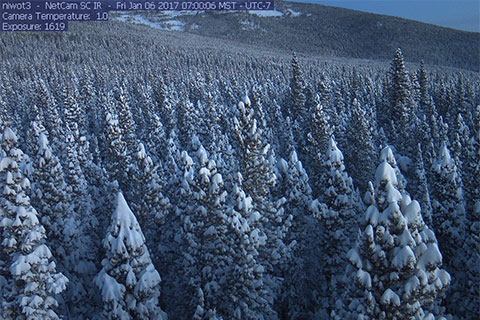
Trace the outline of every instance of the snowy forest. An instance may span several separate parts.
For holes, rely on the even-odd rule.
[[[153,37],[135,37],[114,22],[63,34],[2,34],[0,38],[0,277],[0,319],[191,319],[196,320],[217,319],[346,319],[476,319],[480,313],[480,77],[477,72],[419,63],[408,63],[408,52],[392,49],[390,63],[321,58],[292,53],[273,55],[246,47],[209,46],[195,41],[185,44]]]

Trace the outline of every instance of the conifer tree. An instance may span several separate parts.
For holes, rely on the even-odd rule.
[[[268,243],[261,254],[262,258],[261,263],[265,263],[269,272],[273,272],[274,265],[281,263],[286,258],[287,250],[283,240],[290,226],[292,218],[290,214],[286,214],[281,206],[285,199],[280,199],[276,204],[270,195],[272,189],[276,182],[276,176],[273,170],[272,165],[267,159],[268,154],[270,150],[270,145],[262,143],[262,130],[257,127],[257,122],[254,115],[249,98],[245,97],[243,102],[238,102],[239,117],[234,119],[235,129],[242,152],[242,165],[243,187],[246,193],[252,197],[255,207],[262,215],[263,231],[266,234]],[[266,256],[269,256],[268,262]]]
[[[266,236],[266,245],[259,250],[259,263],[263,265],[269,278],[267,285],[274,290],[279,289],[279,282],[289,255],[289,250],[284,241],[286,235],[291,225],[292,217],[291,213],[285,213],[283,206],[286,200],[284,197],[276,201],[272,198],[271,194],[276,181],[276,177],[271,162],[266,159],[271,145],[262,143],[262,130],[258,128],[250,100],[246,95],[243,102],[238,102],[238,116],[234,120],[235,130],[241,149],[241,166],[243,179],[242,186],[246,193],[252,197],[254,207],[260,214],[261,225],[258,230]]]
[[[411,101],[411,88],[408,74],[405,68],[403,55],[401,49],[397,49],[394,59],[393,59],[390,71],[390,100],[392,108],[392,117],[400,126],[400,128],[405,128],[408,123],[410,110],[409,109]]]
[[[317,255],[319,248],[319,242],[317,241],[321,232],[317,222],[310,213],[309,207],[312,200],[312,192],[309,181],[309,178],[300,160],[298,159],[296,151],[292,148],[288,162],[282,159],[278,162],[279,170],[283,179],[280,183],[284,188],[283,192],[287,201],[284,208],[293,215],[292,226],[286,237],[285,242],[290,248],[292,252],[286,269],[285,278],[282,289],[282,302],[281,317],[287,317],[290,319],[299,319],[308,318],[314,309],[317,299],[314,294],[317,285],[315,280],[316,266],[318,266]]]
[[[116,106],[118,117],[118,124],[122,132],[123,136],[126,146],[126,151],[128,156],[132,157],[135,152],[136,152],[137,148],[136,125],[132,113],[131,101],[130,101],[126,87],[126,83],[123,83],[119,90],[118,97],[118,102]]]
[[[427,179],[427,172],[425,169],[422,153],[422,149],[419,143],[417,146],[417,152],[415,160],[415,172],[418,184],[416,192],[416,197],[419,201],[421,205],[423,213],[422,213],[425,223],[431,228],[433,228],[433,223],[432,219],[433,213],[432,205],[430,195],[430,188]]]
[[[35,104],[41,111],[42,109],[45,118],[45,122],[44,124],[48,132],[52,137],[56,141],[51,141],[54,145],[59,143],[58,139],[62,136],[62,118],[59,114],[58,105],[55,99],[47,87],[46,83],[43,79],[39,79],[39,80],[36,84],[36,95]]]
[[[127,153],[127,145],[124,139],[123,131],[120,126],[118,115],[112,110],[106,110],[106,138],[107,142],[106,149],[106,159],[104,160],[111,180],[117,180],[119,183],[121,188],[128,190],[129,184],[128,179],[128,175],[130,171],[131,156]]]
[[[290,106],[288,106],[288,112],[283,116],[290,116],[293,122],[297,120],[302,124],[306,119],[306,110],[305,81],[298,59],[294,52],[291,63],[292,71],[292,76],[290,82],[290,93],[291,97]]]
[[[399,190],[397,175],[385,157],[376,170],[375,179],[374,201],[366,211],[365,219],[366,225],[358,243],[348,254],[348,259],[356,271],[353,278],[358,289],[359,300],[354,300],[349,304],[349,308],[353,315],[365,319],[434,319],[436,315],[429,312],[436,300],[446,289],[450,282],[450,276],[445,270],[440,269],[442,262],[442,256],[438,247],[435,235],[423,221],[419,204],[416,200],[411,200],[409,195]]]
[[[363,208],[362,200],[357,190],[354,189],[352,179],[345,170],[344,162],[342,153],[337,147],[335,140],[331,137],[328,144],[328,149],[324,159],[324,166],[327,170],[322,179],[322,183],[325,187],[325,193],[322,198],[312,201],[311,208],[315,217],[322,223],[323,235],[320,242],[323,249],[320,258],[324,284],[318,286],[320,295],[329,300],[328,305],[332,308],[335,304],[346,284],[343,275],[338,274],[338,270],[345,270],[347,263],[345,259],[347,251],[353,246],[353,240],[350,233],[356,234],[358,224],[360,223],[359,215]]]
[[[463,297],[465,296],[465,288],[468,288],[468,278],[464,268],[468,258],[472,254],[468,252],[467,221],[461,178],[455,160],[451,157],[450,152],[445,143],[443,143],[433,167],[434,176],[432,183],[432,189],[433,225],[438,238],[439,246],[444,256],[445,267],[452,275],[455,280],[449,293],[449,298],[444,300],[448,308],[447,310],[455,314],[459,314],[464,311]],[[466,296],[472,296],[471,292]]]
[[[368,182],[368,176],[373,173],[374,169],[371,163],[374,157],[375,149],[371,128],[368,122],[365,106],[362,106],[359,100],[354,99],[352,103],[352,112],[349,129],[347,133],[349,144],[345,154],[347,164],[347,168],[361,190],[365,190]]]
[[[104,316],[109,319],[137,319],[148,320],[153,319],[166,320],[167,316],[158,305],[158,301],[160,294],[160,285],[161,279],[151,260],[148,248],[145,243],[145,238],[135,216],[128,206],[121,192],[119,192],[116,201],[116,206],[104,243],[106,255],[102,262],[103,268],[95,279],[95,284],[100,288],[104,304]]]
[[[147,240],[153,244],[155,242],[157,231],[153,226],[160,227],[165,221],[168,209],[170,205],[168,198],[164,197],[161,191],[161,182],[158,174],[159,166],[154,166],[152,159],[148,156],[144,146],[140,142],[136,156],[136,164],[133,171],[133,189],[135,194],[132,198],[132,208],[140,213],[139,218],[140,225],[146,230]]]
[[[49,248],[45,242],[46,232],[39,220],[37,211],[31,206],[30,199],[26,194],[26,190],[30,187],[30,183],[19,167],[23,157],[23,152],[17,148],[17,135],[7,126],[2,135],[2,149],[4,153],[0,162],[1,185],[3,192],[0,200],[1,212],[0,216],[1,246],[0,256],[3,262],[0,275],[0,281],[5,281],[2,291],[3,300],[2,319],[60,319],[54,310],[59,306],[55,296],[65,290],[68,280],[63,274],[56,272],[56,266]]]

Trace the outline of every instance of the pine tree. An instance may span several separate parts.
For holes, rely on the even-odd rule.
[[[311,131],[309,134],[309,138],[311,145],[312,143],[316,152],[315,157],[312,156],[312,159],[320,159],[327,149],[328,140],[332,133],[334,129],[329,125],[330,118],[325,111],[325,107],[321,101],[320,97],[318,95],[315,100],[317,103],[313,111],[311,123]]]
[[[42,131],[37,138],[38,149],[37,160],[34,164],[35,171],[34,177],[35,189],[32,195],[32,199],[37,205],[41,220],[47,231],[47,240],[54,252],[54,256],[60,259],[65,259],[65,249],[62,241],[66,218],[71,215],[71,208],[69,205],[70,200],[67,191],[67,186],[64,176],[63,168],[58,158],[54,155],[47,138]]]
[[[261,263],[267,267],[268,272],[273,273],[274,269],[278,269],[278,264],[284,263],[287,253],[287,248],[284,243],[283,240],[290,227],[292,218],[290,214],[286,214],[281,206],[286,199],[279,199],[276,204],[270,195],[276,182],[276,176],[273,170],[272,165],[266,158],[270,150],[270,145],[262,143],[262,130],[257,127],[257,122],[254,115],[249,98],[245,97],[243,102],[238,103],[239,116],[234,119],[235,129],[242,153],[242,175],[244,180],[242,185],[246,193],[252,197],[255,207],[262,216],[263,231],[267,235],[268,242],[261,255]]]
[[[403,55],[401,49],[397,49],[394,59],[393,59],[390,71],[390,100],[392,108],[392,118],[399,124],[399,128],[406,128],[407,125],[410,118],[410,109],[409,109],[411,101],[411,88],[408,74],[405,68]]]
[[[424,62],[422,61],[419,69],[417,72],[417,79],[419,87],[418,86],[419,92],[419,103],[420,107],[423,112],[428,112],[430,101],[431,103],[431,98],[428,91],[428,79],[426,71]]]
[[[246,193],[252,197],[254,207],[260,214],[260,221],[259,232],[267,238],[266,245],[259,249],[259,263],[266,268],[266,284],[276,295],[290,255],[290,251],[284,240],[292,222],[292,215],[285,212],[283,206],[287,199],[281,198],[275,201],[272,196],[273,187],[276,181],[276,176],[271,162],[267,158],[271,145],[262,143],[262,130],[257,125],[249,98],[245,97],[243,102],[238,102],[238,117],[234,118],[235,131],[239,142],[241,153],[242,186]]]
[[[437,298],[445,291],[450,282],[450,276],[445,270],[441,269],[442,259],[434,233],[423,222],[420,206],[416,200],[411,200],[408,194],[399,190],[397,175],[386,158],[376,169],[375,180],[374,201],[367,210],[365,217],[366,226],[363,231],[359,242],[348,254],[348,259],[356,271],[353,278],[358,289],[359,300],[353,300],[349,305],[350,311],[358,317],[364,319],[434,319],[429,311]]]
[[[190,100],[187,99],[186,101],[182,101],[179,105],[177,113],[178,115],[179,135],[179,139],[182,145],[186,146],[192,139],[195,134],[197,130],[196,126],[200,123],[200,117],[198,113],[199,111]]]
[[[285,117],[290,116],[293,121],[299,120],[300,123],[303,123],[306,119],[306,110],[305,105],[306,101],[305,90],[305,80],[297,57],[294,52],[291,63],[292,71],[292,76],[290,82],[290,91],[291,99],[290,104],[287,108],[288,112],[284,115]]]
[[[0,173],[2,180],[3,194],[0,200],[1,211],[0,218],[0,228],[2,232],[0,257],[4,262],[0,271],[0,276],[7,284],[2,293],[3,298],[2,319],[59,319],[54,309],[59,306],[55,296],[59,294],[65,290],[68,280],[63,274],[56,272],[56,266],[50,250],[45,242],[46,232],[39,220],[37,212],[30,203],[30,199],[26,194],[26,189],[30,188],[30,183],[19,167],[23,159],[23,152],[17,148],[17,135],[7,126],[2,134],[2,148],[5,153],[0,162]]]
[[[136,164],[134,167],[132,179],[133,183],[134,196],[132,198],[132,207],[135,211],[140,212],[139,219],[140,225],[146,230],[147,240],[152,244],[156,243],[157,228],[164,224],[170,205],[169,199],[163,196],[161,189],[161,181],[158,174],[159,166],[154,166],[152,159],[148,156],[144,146],[140,142],[136,156]],[[153,252],[157,252],[154,248]]]
[[[137,147],[136,125],[133,117],[131,104],[126,87],[126,83],[123,83],[119,91],[118,98],[118,102],[116,106],[118,117],[118,124],[122,132],[123,138],[125,142],[127,155],[131,157],[136,153]]]
[[[449,298],[445,300],[449,311],[455,314],[460,314],[464,312],[463,299],[468,280],[464,269],[467,257],[469,257],[467,238],[467,220],[463,195],[462,183],[455,160],[451,157],[450,152],[445,143],[443,143],[433,167],[434,176],[432,186],[433,225],[438,236],[439,246],[444,255],[445,267],[452,275],[455,281],[449,293]]]
[[[59,114],[58,105],[55,99],[51,93],[48,89],[46,84],[44,80],[40,79],[36,85],[36,96],[35,103],[39,110],[43,110],[43,113],[45,118],[45,122],[44,124],[48,132],[52,137],[56,141],[52,141],[52,145],[56,145],[60,143],[57,141],[62,135],[62,119]]]
[[[424,221],[431,228],[433,228],[433,223],[432,219],[433,213],[432,205],[430,195],[430,189],[429,184],[427,180],[427,172],[425,169],[425,165],[423,160],[421,144],[417,144],[417,154],[415,160],[415,172],[417,179],[418,186],[417,184],[416,198],[418,198],[422,208]]]
[[[369,120],[366,113],[365,106],[362,106],[359,100],[354,99],[352,103],[352,115],[350,119],[350,125],[347,134],[348,143],[345,155],[346,156],[347,168],[361,190],[365,190],[368,182],[368,176],[373,174],[374,168],[372,165],[372,159],[374,158],[375,148],[371,128],[369,124]]]
[[[298,159],[296,151],[293,149],[290,153],[288,162],[282,159],[278,162],[279,170],[283,179],[279,184],[284,187],[283,193],[287,201],[285,204],[285,210],[293,215],[292,225],[286,237],[285,242],[292,251],[292,255],[288,262],[288,266],[286,270],[282,291],[282,300],[283,308],[282,317],[287,317],[290,319],[299,319],[308,318],[315,307],[316,298],[313,293],[317,284],[315,282],[315,268],[318,264],[317,260],[318,242],[315,241],[318,237],[319,230],[317,221],[315,221],[310,213],[309,209],[312,198],[312,191],[309,182],[309,178],[300,160]]]
[[[363,209],[362,201],[358,191],[354,189],[352,179],[345,170],[344,162],[342,153],[337,147],[335,140],[331,137],[328,144],[328,149],[324,159],[324,166],[327,170],[322,179],[322,183],[325,188],[325,192],[322,198],[314,201],[311,206],[314,215],[322,225],[323,235],[321,242],[323,249],[320,257],[317,258],[322,266],[323,281],[323,285],[318,287],[320,295],[323,295],[324,299],[329,299],[328,304],[330,309],[334,306],[346,284],[343,275],[337,274],[338,270],[345,270],[347,263],[345,259],[346,254],[353,244],[353,240],[348,233],[353,231],[355,234],[359,221],[359,214]]]
[[[153,319],[166,320],[167,316],[158,305],[158,301],[160,294],[160,285],[161,279],[151,260],[148,248],[146,246],[144,236],[135,216],[128,206],[121,192],[117,194],[116,207],[104,242],[104,247],[106,255],[102,262],[103,268],[95,279],[95,283],[101,290],[104,303],[104,316],[109,319],[141,319],[148,320]]]
[[[119,123],[118,115],[112,110],[107,110],[106,117],[106,138],[107,142],[106,149],[106,159],[104,160],[111,180],[117,180],[121,188],[128,190],[129,184],[128,176],[130,171],[131,156],[127,153],[127,145],[124,139],[124,135]]]

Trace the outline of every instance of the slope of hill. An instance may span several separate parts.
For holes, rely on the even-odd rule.
[[[210,37],[233,40],[241,43],[276,49],[289,52],[294,51],[302,53],[340,57],[382,60],[389,60],[392,52],[400,46],[407,53],[406,61],[417,62],[424,60],[429,64],[454,67],[478,71],[480,67],[480,34],[456,30],[399,18],[319,5],[288,2],[284,3],[276,1],[276,10],[269,11],[231,12],[198,12],[122,13],[117,19],[143,24],[148,24],[154,28],[181,31]]]

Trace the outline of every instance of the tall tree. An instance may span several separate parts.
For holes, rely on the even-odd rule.
[[[297,57],[294,52],[291,62],[292,74],[290,81],[290,91],[291,99],[287,108],[288,112],[283,116],[290,116],[293,122],[297,120],[301,123],[306,120],[306,112],[305,105],[306,101],[305,90],[306,89],[305,80]]]
[[[365,227],[359,242],[348,254],[348,258],[353,267],[355,273],[353,277],[359,299],[348,304],[351,311],[364,319],[435,319],[429,312],[436,300],[446,289],[450,282],[450,276],[445,270],[441,269],[442,257],[434,234],[423,221],[419,204],[416,200],[411,200],[408,194],[400,191],[398,187],[397,174],[385,158],[376,170],[375,179],[374,201],[366,211],[365,220]]]
[[[235,129],[241,150],[241,164],[243,180],[243,187],[246,193],[252,197],[255,209],[261,214],[261,226],[260,231],[266,235],[267,243],[260,251],[259,262],[266,267],[266,272],[271,278],[271,285],[274,289],[279,287],[278,282],[281,278],[282,268],[287,261],[288,249],[284,242],[284,239],[291,225],[292,217],[290,213],[285,213],[283,205],[286,200],[282,198],[276,201],[272,197],[272,188],[275,184],[276,178],[271,162],[266,159],[270,150],[270,145],[262,143],[262,130],[257,127],[257,123],[249,98],[245,96],[244,101],[238,103],[238,115],[234,120]]]
[[[106,255],[102,262],[103,268],[95,279],[95,283],[101,290],[104,303],[104,314],[107,319],[137,319],[148,320],[153,319],[166,320],[167,316],[158,305],[158,301],[160,294],[160,285],[161,279],[159,274],[152,263],[148,249],[145,243],[145,238],[135,216],[128,206],[121,192],[117,194],[116,206],[104,243]]]
[[[23,159],[23,152],[17,148],[17,135],[7,126],[2,135],[1,145],[3,152],[0,168],[1,185],[3,192],[0,201],[0,223],[1,239],[0,256],[3,262],[1,265],[0,282],[6,281],[2,288],[3,303],[1,315],[3,319],[60,319],[54,310],[59,306],[56,296],[65,290],[68,280],[63,274],[56,272],[56,266],[50,250],[45,241],[46,232],[39,220],[37,211],[31,206],[30,199],[26,194],[26,189],[30,188],[30,183],[21,170],[20,165]]]

